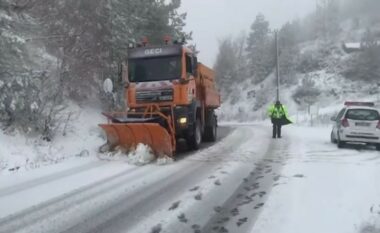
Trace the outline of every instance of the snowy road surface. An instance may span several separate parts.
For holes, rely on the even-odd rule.
[[[130,165],[123,161],[101,161],[94,158],[75,159],[56,165],[20,174],[14,174],[0,177],[0,232],[130,232],[135,233],[184,232],[293,232],[360,232],[361,227],[368,223],[372,224],[380,209],[380,188],[375,185],[380,177],[380,153],[369,148],[350,148],[339,150],[329,142],[329,128],[312,128],[286,127],[282,140],[271,140],[270,126],[250,125],[220,127],[221,135],[217,143],[207,145],[197,153],[182,153],[174,164],[160,165],[153,163],[143,166]]]

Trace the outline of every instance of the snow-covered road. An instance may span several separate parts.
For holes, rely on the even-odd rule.
[[[380,202],[380,188],[373,187],[380,175],[380,153],[369,149],[360,151],[354,148],[339,150],[329,142],[329,128],[312,128],[286,127],[284,138],[280,140],[272,140],[270,127],[257,124],[221,127],[221,136],[216,144],[208,145],[196,153],[182,153],[175,163],[160,166],[154,163],[143,166],[131,165],[123,161],[100,161],[94,158],[73,159],[60,164],[27,172],[19,175],[0,176],[0,232],[143,232],[152,233],[167,232],[297,232],[359,232],[361,224],[372,221],[371,211],[378,212]],[[352,187],[352,183],[359,186]]]

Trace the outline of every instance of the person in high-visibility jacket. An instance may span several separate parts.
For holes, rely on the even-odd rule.
[[[290,124],[291,122],[289,119],[287,109],[280,101],[276,101],[276,103],[270,106],[268,110],[268,114],[271,119],[273,126],[273,138],[281,138],[281,127],[284,125]]]

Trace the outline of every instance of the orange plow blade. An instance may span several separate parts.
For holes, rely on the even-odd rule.
[[[128,151],[135,150],[138,144],[143,144],[149,146],[157,157],[166,156],[172,157],[175,149],[172,144],[171,137],[167,130],[157,123],[113,123],[109,124],[100,124],[99,126],[106,132],[108,143],[111,148],[120,147]]]

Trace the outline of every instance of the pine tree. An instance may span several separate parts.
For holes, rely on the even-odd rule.
[[[300,39],[297,32],[300,30],[299,21],[295,21],[291,23],[286,23],[281,29],[279,33],[279,41],[280,55],[279,60],[281,81],[282,83],[291,84],[297,81],[295,78],[296,74],[296,69],[299,58],[299,53],[298,44]]]
[[[219,50],[214,68],[216,72],[218,85],[221,90],[223,98],[227,98],[234,91],[233,86],[242,82],[246,79],[247,75],[247,66],[245,53],[244,49],[246,45],[246,38],[244,34],[243,34],[236,38],[228,37],[221,40],[219,44]]]
[[[251,32],[247,40],[247,49],[246,47],[248,61],[249,73],[253,78],[253,82],[257,83],[265,79],[272,71],[274,67],[275,59],[274,42],[273,37],[270,36],[269,22],[265,18],[263,14],[258,14],[254,22],[251,27]]]
[[[340,31],[340,27],[339,22],[340,24],[339,4],[338,0],[318,0],[317,3],[316,19],[317,27],[317,37],[319,37],[326,40],[334,39],[339,35]]]
[[[233,42],[231,36],[220,41],[219,46],[219,51],[214,68],[216,72],[217,80],[219,86],[222,90],[223,95],[226,96],[231,92],[232,85],[236,82],[237,59],[236,55],[236,51],[233,45]]]
[[[139,41],[143,35],[150,37],[151,43],[163,43],[163,35],[170,35],[191,40],[191,34],[184,31],[186,14],[177,13],[182,1],[178,0],[167,1],[163,0],[35,0],[22,1],[0,0],[0,32],[2,36],[0,43],[0,121],[4,120],[11,122],[33,119],[33,125],[41,129],[48,135],[50,122],[54,122],[54,116],[49,112],[57,112],[53,108],[68,98],[80,101],[93,100],[99,98],[101,84],[105,78],[111,78],[118,81],[118,64],[126,59],[128,43]],[[29,115],[31,111],[37,111],[37,115]],[[15,114],[21,116],[19,120],[15,118]],[[29,106],[40,106],[33,109]],[[117,98],[123,100],[122,95]]]

